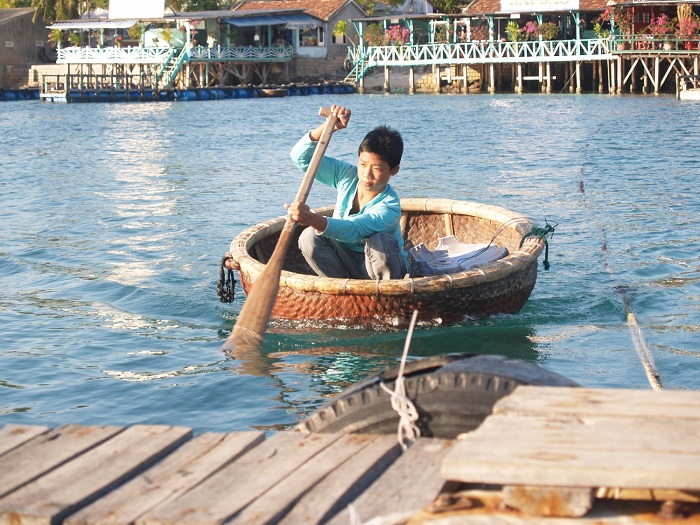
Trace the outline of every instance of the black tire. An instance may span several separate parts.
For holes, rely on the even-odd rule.
[[[407,363],[404,373],[406,392],[420,414],[417,424],[423,436],[450,439],[477,428],[490,413],[498,400],[509,394],[519,385],[532,385],[574,387],[580,386],[565,377],[527,362],[496,355],[447,354]],[[392,391],[399,368],[394,367],[356,384],[333,398],[312,413],[296,427],[304,433],[355,433],[388,434],[397,432],[399,416],[391,407],[390,396],[380,385],[382,381]]]

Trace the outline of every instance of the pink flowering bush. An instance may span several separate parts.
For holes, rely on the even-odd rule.
[[[488,27],[481,25],[471,27],[470,31],[471,41],[481,41],[488,40]]]
[[[384,40],[386,45],[402,46],[408,43],[410,39],[410,31],[405,27],[397,25],[392,25],[385,31],[384,36]]]
[[[533,21],[528,21],[519,31],[523,34],[526,40],[532,40],[536,39],[538,27],[537,23]]]
[[[692,17],[688,19],[679,20],[676,26],[676,32],[679,37],[684,38],[689,37],[698,32],[698,28],[699,26],[697,17]]]
[[[670,34],[674,33],[674,27],[673,20],[664,13],[659,16],[652,19],[650,24],[647,28],[650,34],[656,37],[663,37]]]

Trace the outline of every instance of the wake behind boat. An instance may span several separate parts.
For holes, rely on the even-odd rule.
[[[418,309],[421,324],[453,324],[471,317],[517,313],[527,301],[536,282],[538,257],[546,246],[544,235],[532,235],[535,224],[524,216],[500,207],[473,202],[444,199],[407,198],[401,200],[402,216],[401,223],[406,249],[415,252],[418,261],[434,262],[427,254],[448,263],[444,272],[433,270],[434,275],[416,274],[421,265],[416,264],[407,278],[382,281],[328,278],[315,275],[299,252],[296,241],[302,229],[298,228],[285,259],[278,293],[271,315],[273,319],[292,321],[311,321],[316,326],[336,327],[340,325],[371,329],[403,328],[408,326],[413,310]],[[244,291],[248,293],[260,275],[273,251],[287,217],[280,217],[251,227],[233,239],[223,264],[238,271]],[[459,247],[465,245],[484,245],[500,258],[470,268],[471,256],[460,251],[453,257],[444,247]],[[331,205],[315,211],[329,216],[334,212]],[[482,257],[484,252],[477,250],[475,255]]]

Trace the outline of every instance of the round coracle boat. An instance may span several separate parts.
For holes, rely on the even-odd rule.
[[[458,200],[427,198],[401,199],[402,216],[401,223],[406,249],[439,250],[443,238],[449,238],[465,244],[496,245],[504,249],[500,259],[458,272],[423,276],[409,274],[405,279],[371,280],[328,278],[315,275],[299,251],[296,240],[303,229],[296,228],[295,237],[286,255],[277,296],[271,315],[271,319],[309,322],[315,326],[347,326],[371,329],[405,328],[409,323],[414,309],[419,310],[418,323],[435,325],[457,323],[466,319],[498,314],[516,314],[527,301],[536,282],[538,257],[546,245],[544,235],[532,235],[535,224],[526,217],[500,207]],[[273,252],[287,217],[280,217],[251,227],[240,234],[232,241],[227,258],[232,259],[227,266],[238,270],[243,289],[247,293],[260,275]],[[327,216],[332,215],[333,205],[314,210]]]

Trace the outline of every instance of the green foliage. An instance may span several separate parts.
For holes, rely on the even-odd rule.
[[[187,2],[183,2],[183,7],[185,7],[187,11],[213,11],[219,9],[219,4],[217,0],[188,0]]]
[[[75,33],[70,33],[68,36],[68,41],[72,46],[76,46],[76,47],[80,46],[81,38],[79,34]]]
[[[31,3],[30,0],[0,0],[0,9],[17,8],[26,7],[30,7]]]
[[[231,45],[236,45],[241,43],[240,41],[241,35],[240,31],[234,26],[230,25],[227,34],[227,36]]]
[[[448,13],[446,14],[456,13],[460,13],[460,7],[466,3],[462,0],[432,0],[431,2],[437,12]]]
[[[446,24],[441,26],[436,30],[435,35],[435,42],[440,43],[451,43],[451,28]]]
[[[143,31],[143,27],[139,24],[137,24],[127,29],[127,34],[130,39],[140,41],[142,37]]]
[[[355,44],[352,39],[348,33],[349,26],[348,22],[343,20],[339,20],[336,24],[333,29],[333,34],[338,38],[344,37],[354,46]]]
[[[55,29],[50,31],[48,36],[48,40],[54,47],[58,47],[63,41],[63,32],[57,29]]]
[[[80,5],[78,0],[32,0],[31,7],[36,9],[33,19],[35,23],[39,18],[48,24],[61,20],[78,19],[82,13],[79,10]]]
[[[384,45],[384,31],[380,23],[378,23],[368,24],[365,30],[364,39],[367,45],[375,46],[379,46]]]
[[[404,0],[386,0],[381,3],[383,3],[389,6],[390,9],[396,9],[400,7],[404,4]]]
[[[357,2],[362,9],[364,10],[365,14],[370,15],[374,14],[377,4],[377,0],[357,0]]]
[[[348,24],[347,21],[341,20],[339,20],[336,24],[333,29],[333,33],[336,37],[340,37],[345,36],[348,28]]]
[[[505,31],[507,36],[507,39],[512,42],[516,42],[523,39],[521,34],[519,25],[514,21],[512,20],[507,23]]]
[[[558,37],[559,31],[559,27],[556,23],[552,22],[544,22],[537,27],[537,35],[541,37],[544,40],[553,40]]]
[[[601,39],[607,39],[610,35],[610,31],[606,29],[603,29],[601,22],[596,22],[593,27],[593,30],[597,37]]]

